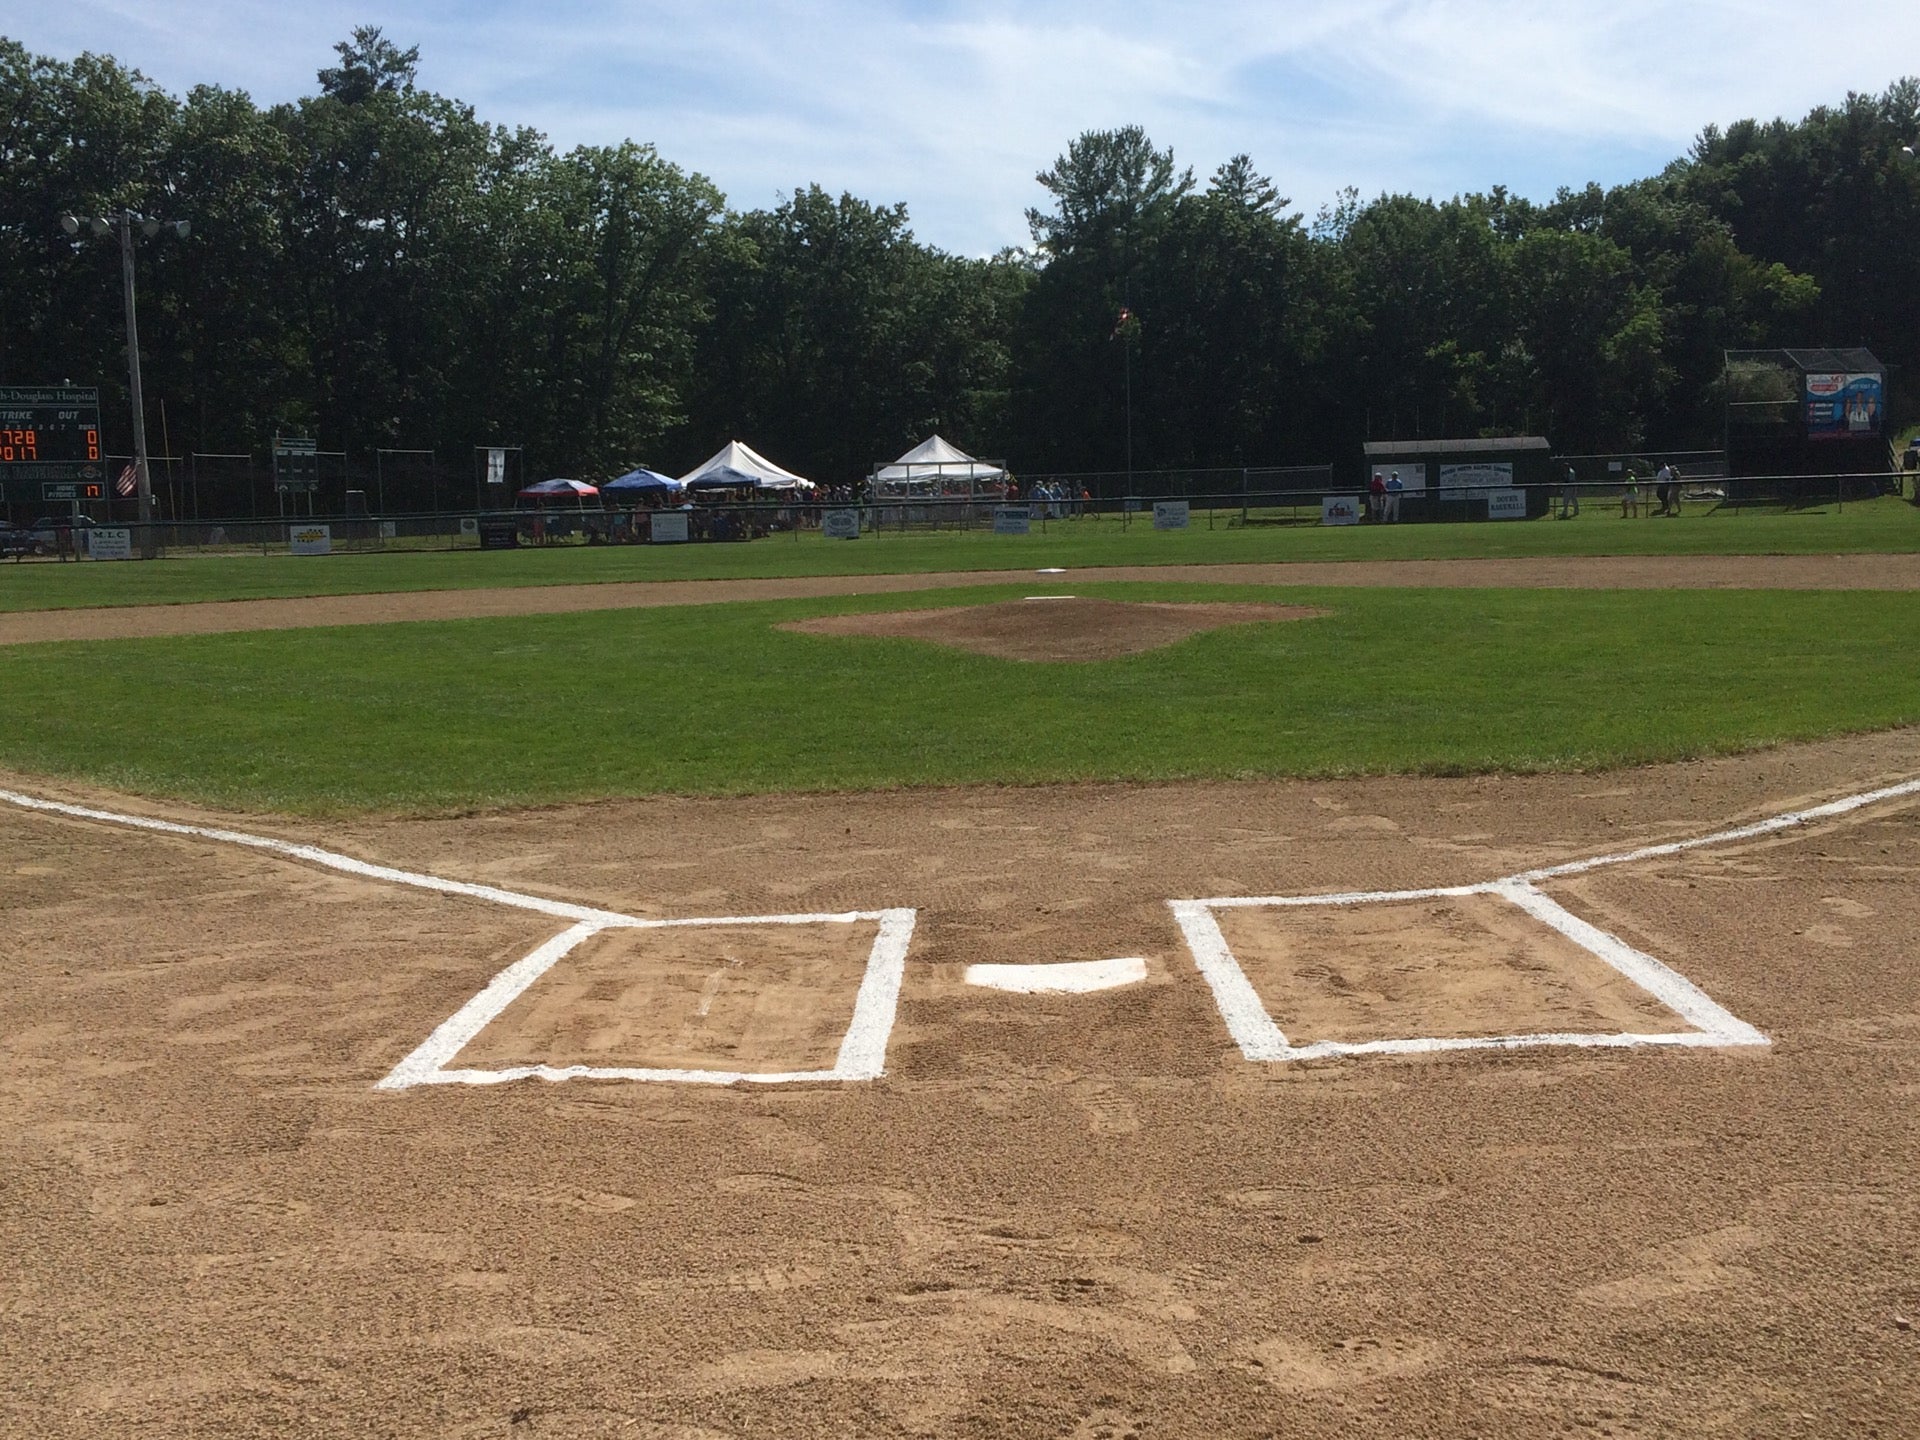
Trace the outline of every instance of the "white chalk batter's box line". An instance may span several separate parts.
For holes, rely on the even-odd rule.
[[[525,1078],[618,1080],[722,1085],[872,1080],[884,1073],[885,1052],[894,1021],[916,914],[913,909],[897,908],[882,911],[668,920],[582,921],[495,976],[491,983],[445,1022],[377,1084],[377,1089],[396,1090],[435,1084],[496,1084]],[[879,922],[855,1002],[852,1017],[831,1069],[771,1073],[692,1069],[527,1065],[489,1070],[447,1067],[464,1047],[565,956],[587,940],[607,930],[733,927],[768,925],[838,925]]]
[[[375,1088],[394,1090],[437,1084],[493,1084],[521,1078],[565,1079],[586,1078],[713,1084],[872,1080],[882,1074],[916,913],[909,908],[827,914],[647,919],[530,894],[371,863],[314,846],[249,833],[75,805],[0,789],[0,801],[33,811],[168,835],[199,838],[266,852],[362,878],[478,900],[575,922],[570,927],[505,969],[384,1077]],[[759,1073],[695,1069],[526,1066],[498,1070],[450,1069],[446,1066],[481,1030],[565,956],[595,934],[614,929],[665,929],[767,925],[851,924],[878,921],[877,932],[855,1000],[853,1014],[832,1068],[818,1071]]]
[[[1676,971],[1576,916],[1531,885],[1509,880],[1471,886],[1342,895],[1218,899],[1168,902],[1235,1043],[1250,1062],[1279,1062],[1372,1055],[1410,1055],[1465,1050],[1508,1049],[1539,1046],[1619,1047],[1646,1046],[1767,1046],[1767,1036],[1740,1020]],[[1357,1042],[1323,1041],[1295,1046],[1280,1028],[1233,955],[1214,913],[1218,910],[1348,906],[1488,895],[1512,904],[1573,942],[1651,995],[1692,1026],[1692,1030],[1645,1033],[1542,1032],[1478,1037],[1418,1037]]]
[[[1750,839],[1836,817],[1884,801],[1920,794],[1920,780],[1910,780],[1708,835],[1548,866],[1474,885],[1386,892],[1353,892],[1290,896],[1232,897],[1168,902],[1234,1041],[1246,1058],[1257,1062],[1541,1046],[1626,1047],[1649,1046],[1769,1046],[1764,1033],[1738,1019],[1678,972],[1577,916],[1538,890],[1534,882]],[[1224,909],[1348,906],[1487,894],[1511,903],[1607,964],[1695,1028],[1676,1032],[1549,1032],[1482,1037],[1420,1037],[1359,1042],[1323,1041],[1295,1047],[1287,1040],[1232,953],[1213,912]]]
[[[869,1080],[882,1076],[917,911],[909,908],[830,914],[648,919],[486,885],[377,865],[315,846],[247,833],[73,805],[0,789],[0,802],[39,812],[251,848],[363,878],[527,910],[575,923],[503,971],[382,1079],[375,1088],[394,1090],[437,1084],[495,1084],[522,1078],[589,1078],[726,1085]],[[1250,1061],[1543,1045],[1767,1045],[1769,1041],[1669,968],[1570,913],[1533,887],[1536,881],[1757,837],[1847,813],[1878,802],[1920,793],[1920,778],[1701,837],[1535,869],[1484,884],[1409,891],[1168,901],[1235,1042]],[[1511,902],[1596,955],[1694,1025],[1693,1031],[1655,1034],[1550,1034],[1291,1045],[1266,1010],[1229,949],[1212,911],[1227,908],[1344,905],[1492,894]],[[605,930],[848,923],[879,922],[848,1028],[831,1069],[776,1073],[686,1069],[532,1065],[490,1070],[448,1068],[449,1063],[502,1011],[580,944]]]

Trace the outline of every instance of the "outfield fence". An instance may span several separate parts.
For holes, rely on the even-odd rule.
[[[355,492],[341,492],[353,510],[213,518],[167,517],[150,526],[155,550],[174,553],[349,553],[661,543],[683,537],[690,542],[782,541],[827,532],[884,538],[897,535],[1047,533],[1053,530],[1225,529],[1355,523],[1485,523],[1612,510],[1647,517],[1673,512],[1734,516],[1750,512],[1819,510],[1904,491],[1901,471],[1841,475],[1737,477],[1683,470],[1676,497],[1662,497],[1652,475],[1634,473],[1638,504],[1629,505],[1628,476],[1489,490],[1405,491],[1390,516],[1357,487],[1335,485],[1331,466],[1300,469],[1157,472],[1151,486],[1119,489],[1114,472],[1038,476],[1021,483],[1019,498],[911,496],[878,501],[809,497],[760,501],[708,501],[661,509],[600,504],[500,510],[425,509],[398,513],[367,513]],[[122,498],[73,524],[69,506],[33,519],[36,554],[85,552],[88,529],[108,525],[130,531],[135,555],[145,550],[143,528],[127,514],[134,502]],[[177,481],[204,499],[222,493],[222,462],[248,459],[202,455],[188,472],[154,468],[156,507],[164,514],[175,509]]]

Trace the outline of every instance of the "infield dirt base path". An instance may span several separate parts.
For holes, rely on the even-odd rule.
[[[372,860],[655,918],[917,908],[886,1077],[872,1083],[723,1088],[596,1081],[374,1089],[431,1030],[565,922],[355,877],[206,840],[0,808],[0,1432],[47,1437],[342,1435],[733,1440],[844,1435],[1119,1440],[1123,1437],[1900,1437],[1920,1433],[1920,982],[1920,803],[1896,801],[1813,827],[1547,882],[1558,903],[1672,966],[1774,1043],[1747,1050],[1532,1050],[1264,1065],[1242,1059],[1167,910],[1168,898],[1440,886],[1696,834],[1920,775],[1920,731],[1594,776],[956,790],[825,797],[628,801],[493,815],[328,824],[208,815],[0,776],[0,787],[277,835]],[[475,1045],[482,1059],[817,1056],[847,1003],[860,938],[719,936],[712,953],[671,932],[664,951],[636,931],[551,973]],[[1305,1034],[1663,1022],[1513,920],[1464,905],[1421,908],[1399,932],[1379,916],[1233,931],[1268,1005]],[[966,985],[966,965],[1142,957],[1146,982],[1091,995],[1021,996]]]
[[[1193,583],[1293,586],[1635,589],[1920,590],[1920,553],[1820,556],[1582,557],[1083,568],[1059,574],[1020,570],[700,581],[674,581],[408,592],[0,613],[0,645],[53,641],[111,639],[562,613],[742,601],[911,592],[968,587],[1043,583],[1049,588],[1106,582]]]

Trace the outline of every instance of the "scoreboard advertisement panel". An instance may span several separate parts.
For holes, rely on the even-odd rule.
[[[7,501],[32,506],[49,500],[84,501],[106,498],[106,472],[99,418],[99,391],[92,387],[48,386],[0,386],[0,486]]]

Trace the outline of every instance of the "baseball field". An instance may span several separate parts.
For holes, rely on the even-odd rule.
[[[1636,523],[781,541],[659,550],[214,559],[0,567],[0,1432],[38,1436],[807,1437],[1907,1436],[1920,1431],[1920,978],[1920,528],[1891,500],[1823,514]]]

